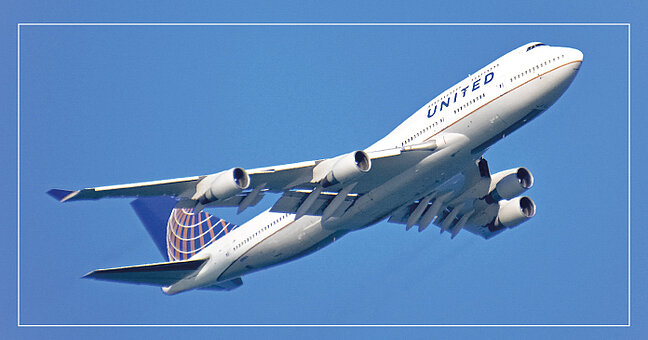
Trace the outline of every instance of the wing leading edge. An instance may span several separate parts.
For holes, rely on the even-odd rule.
[[[117,197],[171,196],[179,200],[177,207],[186,208],[196,208],[198,212],[204,207],[238,206],[239,212],[259,202],[265,192],[285,193],[285,197],[274,210],[291,211],[295,210],[295,203],[302,200],[306,203],[301,205],[297,215],[307,213],[321,214],[325,212],[311,212],[314,208],[324,206],[319,204],[310,206],[318,195],[312,195],[313,199],[303,200],[303,195],[294,191],[325,192],[319,199],[324,199],[336,206],[352,202],[353,195],[361,195],[370,191],[402,173],[433,153],[452,145],[458,146],[466,142],[466,137],[458,134],[447,134],[436,140],[431,140],[424,143],[385,150],[371,151],[357,151],[331,158],[246,170],[236,168],[209,175],[90,188],[74,191],[55,189],[48,191],[49,195],[62,202]],[[344,176],[350,173],[348,160],[350,155],[362,155],[369,160],[370,164],[363,174],[349,178]],[[334,200],[332,195],[343,192],[345,199]],[[326,211],[326,215],[332,215],[333,211]],[[341,208],[336,211],[345,211]]]
[[[182,178],[115,185],[87,188],[77,191],[57,189],[51,189],[47,193],[54,198],[62,202],[82,200],[92,200],[106,198],[161,196],[171,196],[179,198],[191,198],[196,192],[197,183],[208,176],[203,175]],[[312,169],[319,161],[304,162],[272,167],[253,169],[247,171],[254,187],[263,184],[266,191],[281,192],[304,182],[309,182]],[[235,206],[243,199],[245,195],[229,202],[224,206]]]

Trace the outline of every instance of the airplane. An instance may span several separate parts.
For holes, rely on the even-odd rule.
[[[330,158],[246,170],[238,167],[208,175],[83,189],[77,191],[53,189],[47,193],[62,202],[118,197],[133,197],[131,204],[167,262],[96,270],[86,274],[86,278],[157,286],[170,295],[194,289],[231,290],[242,285],[242,276],[311,254],[352,231],[366,228],[382,220],[405,225],[406,231],[417,225],[419,233],[433,224],[454,239],[462,229],[487,239],[527,221],[536,214],[536,206],[532,199],[521,195],[533,185],[534,177],[528,169],[520,167],[491,174],[484,153],[495,143],[535,118],[550,107],[570,86],[581,66],[584,54],[575,48],[551,46],[538,42],[530,42],[507,53],[451,87],[426,104],[387,135],[369,147]],[[235,225],[204,211],[207,207],[237,207],[239,212],[257,204],[267,192],[281,195],[272,207],[241,225]]]

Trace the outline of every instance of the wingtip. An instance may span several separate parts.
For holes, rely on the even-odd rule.
[[[46,192],[49,195],[60,202],[64,202],[75,196],[79,191],[74,191],[58,189],[52,189]]]

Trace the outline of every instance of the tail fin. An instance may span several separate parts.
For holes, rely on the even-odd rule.
[[[172,212],[168,220],[167,229],[167,254],[170,261],[177,261],[186,260],[206,247],[215,241],[238,227],[238,226],[203,211],[195,214],[194,209],[176,208]]]
[[[171,197],[165,196],[159,196],[155,197],[141,197],[131,202],[131,205],[161,253],[164,258],[167,258],[167,238],[166,233],[168,220],[175,207],[177,200]]]
[[[169,261],[177,261],[186,260],[218,239],[238,227],[238,225],[231,224],[224,220],[203,211],[195,214],[193,209],[175,208],[177,200],[171,197],[161,196],[159,197],[142,197],[134,200],[131,204],[160,251]]]

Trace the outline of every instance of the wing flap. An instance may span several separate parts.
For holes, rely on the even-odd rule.
[[[179,281],[199,269],[206,261],[206,259],[193,260],[169,262],[112,268],[95,270],[85,275],[84,278],[90,278],[100,280],[159,286],[169,286]]]
[[[240,205],[243,201],[251,192],[244,192],[235,196],[222,200],[211,202],[206,205],[208,207],[236,207]],[[195,208],[196,203],[192,200],[188,199],[178,201],[176,208],[183,208],[190,209]],[[248,204],[248,206],[255,206],[263,197],[263,191],[252,198],[252,200]]]
[[[451,214],[456,209],[461,209],[460,207],[464,205],[470,205],[468,200],[453,206],[443,205],[432,218],[436,217],[432,224],[440,228],[446,228],[452,232],[458,232],[462,229],[485,239],[490,239],[503,231],[503,229],[498,229],[494,230],[488,225],[481,225],[471,224],[469,219],[473,213],[464,211],[461,217],[466,216],[466,219],[462,221],[458,214],[460,213]],[[413,202],[394,211],[389,218],[387,222],[406,225],[410,217],[420,202]],[[424,214],[433,209],[433,202],[426,203],[426,207],[423,210]],[[495,216],[492,211],[482,212],[490,215],[494,218]],[[418,219],[419,231],[424,230],[420,226],[422,223]],[[428,222],[432,221],[431,218]]]
[[[466,225],[466,226],[462,228],[464,229],[487,240],[495,236],[504,231],[504,229],[498,229],[493,231],[487,226]]]
[[[405,205],[393,211],[388,219],[390,223],[403,224],[409,227],[418,223],[420,231],[424,230],[428,225],[433,224],[445,231],[450,231],[453,237],[461,230],[465,229],[469,232],[487,239],[499,234],[502,230],[493,230],[487,225],[481,225],[486,221],[494,220],[498,209],[486,208],[482,205],[476,208],[475,203],[488,193],[490,184],[490,172],[488,168],[488,163],[481,157],[476,163],[466,166],[462,172],[438,186],[433,193],[433,199],[429,201],[418,200]],[[481,221],[479,224],[470,221]]]
[[[312,191],[302,190],[297,191],[287,191],[282,196],[274,205],[271,209],[271,212],[295,213]],[[322,216],[324,211],[337,195],[337,193],[331,192],[321,192],[313,204],[309,207],[304,215]],[[334,217],[341,215],[345,211],[354,203],[358,196],[359,195],[352,194],[346,196],[344,200],[336,210],[336,214],[332,215]]]
[[[239,287],[243,284],[243,282],[241,278],[236,278],[231,280],[223,282],[213,285],[205,287],[199,289],[203,290],[207,290],[230,291]]]
[[[307,184],[312,180],[312,169],[322,160],[316,160],[271,167],[259,168],[247,170],[252,182],[252,186],[256,186],[265,183],[265,188],[272,192],[280,192],[306,184],[302,187],[308,188],[313,186]]]

